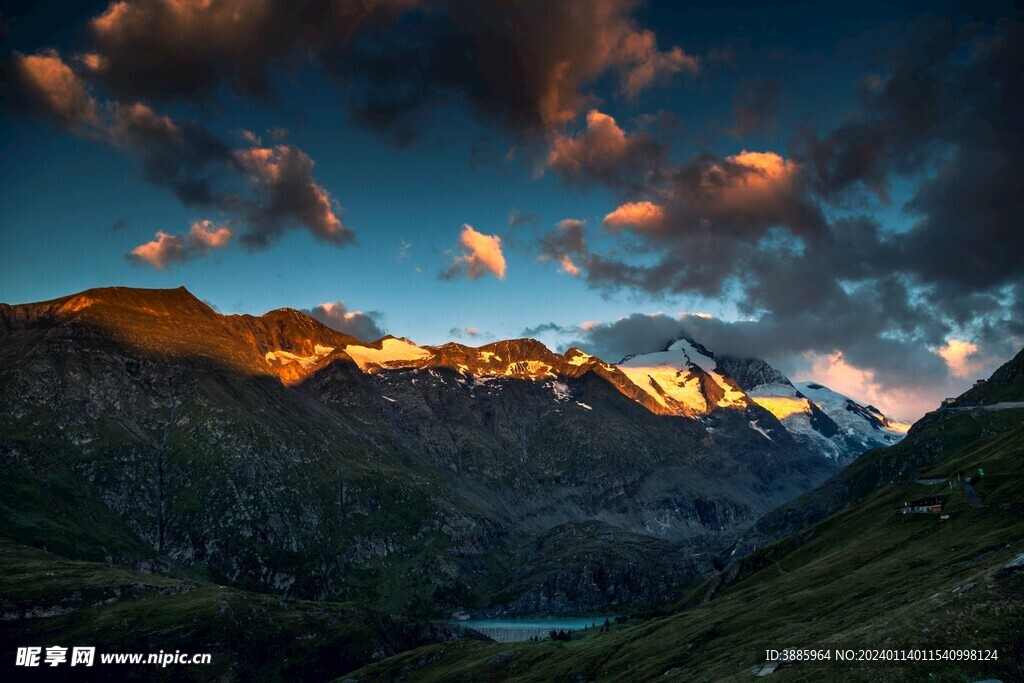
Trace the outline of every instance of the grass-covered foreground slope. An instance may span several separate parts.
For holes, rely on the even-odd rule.
[[[360,681],[395,680],[435,681],[748,680],[767,648],[798,647],[859,648],[975,647],[1000,649],[997,661],[858,665],[831,662],[780,669],[772,680],[972,681],[981,679],[1024,680],[1024,572],[1001,569],[1024,550],[1024,515],[1010,505],[1024,501],[1024,426],[1005,433],[974,442],[934,465],[932,474],[948,476],[985,470],[986,476],[974,486],[985,507],[973,508],[962,485],[888,485],[845,510],[743,559],[728,582],[722,575],[697,589],[687,610],[681,605],[666,614],[562,643],[494,644],[464,641],[434,645],[406,652],[347,675]],[[893,509],[905,501],[932,495],[946,496],[947,522],[934,515],[901,515]]]
[[[889,483],[906,482],[931,473],[931,468],[975,441],[1008,431],[1024,423],[1024,349],[1012,359],[995,371],[988,381],[974,387],[958,397],[953,408],[944,407],[929,413],[916,423],[902,442],[890,447],[870,450],[818,487],[764,515],[745,536],[739,547],[740,554],[801,530],[861,500]]]
[[[447,636],[444,628],[392,619],[352,603],[320,603],[289,599],[102,564],[67,559],[5,539],[0,541],[0,676],[25,675],[27,670],[15,668],[15,649],[20,646],[95,646],[99,653],[154,653],[158,652],[211,653],[213,662],[207,666],[152,666],[96,665],[88,671],[88,680],[121,680],[125,678],[152,680],[325,680],[378,658]],[[81,668],[62,666],[46,670],[46,678],[65,676],[70,680],[84,680]]]

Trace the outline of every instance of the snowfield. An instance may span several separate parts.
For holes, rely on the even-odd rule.
[[[432,352],[405,339],[388,338],[382,341],[382,348],[378,349],[372,347],[356,345],[346,346],[344,350],[350,355],[362,371],[366,371],[369,366],[381,366],[398,367],[424,360],[432,356]]]
[[[619,369],[637,385],[665,407],[672,408],[671,402],[675,402],[694,414],[705,414],[711,410],[700,384],[700,375],[707,375],[722,389],[724,396],[715,403],[717,407],[733,407],[746,408],[747,397],[719,372],[714,358],[701,352],[687,340],[681,339],[671,344],[666,351],[632,356],[619,364]]]

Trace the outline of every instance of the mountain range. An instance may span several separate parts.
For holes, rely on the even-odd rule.
[[[293,309],[280,309],[261,316],[220,315],[187,291],[104,288],[37,304],[0,306],[0,433],[9,495],[0,510],[7,535],[27,543],[39,538],[39,525],[52,526],[43,547],[74,551],[72,558],[171,568],[244,587],[316,599],[358,599],[381,609],[416,612],[418,596],[454,613],[564,612],[649,603],[684,590],[713,570],[717,552],[732,545],[765,512],[809,490],[863,449],[899,440],[902,426],[872,409],[817,385],[795,385],[761,360],[719,359],[695,341],[679,339],[659,353],[632,356],[615,365],[573,348],[559,355],[532,339],[501,341],[476,348],[454,343],[425,347],[392,335],[369,343],[336,331]],[[548,555],[571,539],[578,562],[555,562]],[[58,511],[59,522],[36,520],[39,505]]]
[[[911,428],[814,382],[794,383],[763,360],[718,356],[692,338],[673,339],[661,352],[633,355],[612,364],[573,347],[560,354],[529,338],[472,347],[453,343],[428,347],[391,335],[368,343],[332,329],[298,311],[283,308],[260,316],[219,314],[185,290],[99,288],[48,302],[0,307],[0,533],[5,630],[50,636],[79,629],[132,650],[153,633],[152,601],[172,615],[158,631],[189,643],[200,633],[181,629],[193,609],[202,623],[228,612],[250,614],[217,630],[216,642],[234,676],[281,670],[260,651],[241,655],[236,643],[244,632],[272,641],[286,620],[310,629],[306,649],[295,656],[297,671],[322,677],[465,632],[430,621],[450,617],[627,612],[705,601],[730,590],[753,552],[852,507],[890,480],[911,477],[980,435],[1005,432],[1007,412],[937,410]],[[963,408],[1016,395],[1012,368],[959,399]],[[114,610],[122,615],[117,628],[98,627]]]
[[[745,680],[766,675],[783,680],[832,681],[1024,681],[1024,354],[1023,350],[984,382],[916,422],[900,444],[872,449],[817,488],[768,515],[757,524],[763,538],[744,549],[734,548],[733,560],[682,600],[632,615],[609,628],[574,634],[570,641],[502,644],[466,640],[418,647],[346,674],[357,681],[524,681]],[[766,660],[766,649],[804,648],[830,657],[796,657],[784,662]],[[907,501],[926,500],[941,507],[940,512],[913,512]],[[889,652],[871,660],[872,651]]]

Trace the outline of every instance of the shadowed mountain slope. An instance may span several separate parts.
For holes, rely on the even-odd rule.
[[[699,419],[651,411],[619,368],[576,351],[556,355],[534,340],[513,340],[480,347],[422,347],[394,336],[368,343],[334,331],[296,311],[284,309],[257,316],[219,315],[186,291],[105,288],[39,304],[0,307],[0,457],[8,475],[1,483],[0,529],[21,543],[58,550],[70,557],[160,567],[237,586],[315,599],[355,599],[390,611],[453,610],[576,610],[579,606],[559,585],[588,579],[586,567],[553,583],[517,564],[529,557],[522,549],[567,523],[595,522],[602,533],[579,536],[580,549],[598,555],[620,533],[625,544],[640,535],[669,544],[683,557],[697,549],[726,547],[762,513],[821,482],[834,465],[796,443],[781,424],[756,404],[710,411]],[[655,553],[644,551],[611,593],[597,585],[591,594],[618,606],[650,602],[661,573]],[[709,565],[680,559],[664,590],[682,592],[709,571]]]

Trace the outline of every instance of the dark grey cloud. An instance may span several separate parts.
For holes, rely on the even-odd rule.
[[[453,338],[472,339],[476,339],[487,335],[476,328],[472,327],[454,327],[449,330],[449,336]]]
[[[882,401],[891,415],[911,419],[937,406],[942,397],[965,390],[973,378],[953,378],[939,355],[920,345],[908,345],[896,339],[877,339],[851,333],[848,324],[833,330],[811,316],[803,320],[782,322],[769,317],[754,321],[729,322],[697,315],[635,314],[612,322],[593,325],[564,334],[560,348],[575,346],[614,363],[629,355],[663,350],[671,341],[684,337],[696,340],[720,356],[764,359],[792,379],[811,379],[830,382],[830,367],[836,363],[835,349],[842,348],[842,362],[873,373],[863,381],[855,381],[844,389],[860,401]],[[1000,335],[999,343],[973,365],[977,376],[984,377],[1017,351]]]
[[[253,146],[234,150],[199,124],[179,121],[160,115],[143,104],[124,105],[117,103],[114,108],[113,137],[116,143],[132,150],[141,160],[147,179],[155,184],[169,187],[186,206],[200,206],[226,213],[246,229],[239,237],[248,249],[263,249],[276,242],[284,232],[297,226],[304,227],[322,242],[341,247],[354,241],[354,232],[341,223],[339,208],[326,190],[314,180],[314,161],[298,147],[280,144],[263,148],[256,139]]]
[[[548,166],[566,182],[585,185],[595,183],[640,193],[652,184],[660,181],[659,176],[666,162],[667,149],[652,136],[646,133],[627,134],[612,117],[592,109],[586,116],[585,128],[575,137],[565,134],[556,135],[547,162]]]
[[[876,59],[879,72],[862,77],[856,92],[860,106],[849,120],[822,135],[807,130],[797,141],[801,156],[806,159],[817,189],[826,196],[832,197],[865,188],[882,197],[886,197],[891,176],[895,173],[911,173],[926,163],[957,128],[956,119],[965,113],[964,103],[956,103],[957,90],[962,89],[964,74],[955,52],[968,46],[975,29],[955,29],[947,19],[925,18],[912,23],[898,36],[903,46],[879,51]]]
[[[518,132],[557,126],[571,120],[594,99],[587,89],[610,74],[617,82],[619,95],[630,97],[675,75],[699,72],[701,62],[678,47],[660,49],[653,33],[632,20],[639,0],[595,0],[588,2],[537,0],[499,0],[483,4],[469,0],[354,0],[346,3],[323,0],[273,0],[254,6],[241,0],[226,0],[175,7],[147,0],[126,0],[111,5],[87,26],[93,49],[89,61],[90,75],[124,97],[167,98],[201,100],[215,98],[222,86],[251,97],[272,97],[270,73],[276,68],[297,68],[304,60],[319,63],[340,85],[355,119],[388,134],[396,143],[406,144],[416,135],[424,108],[440,102],[467,101],[480,114]]]
[[[469,102],[474,110],[489,121],[521,133],[549,128],[571,121],[594,100],[587,88],[609,74],[617,78],[619,94],[630,97],[676,73],[696,73],[700,62],[677,47],[661,51],[652,32],[638,27],[631,17],[638,3],[634,0],[598,0],[583,2],[536,0],[500,0],[483,4],[467,0],[425,3],[426,11],[413,21],[401,21],[383,34],[383,45],[364,51],[356,40],[341,59],[328,60],[328,67],[351,89],[353,110],[363,122],[413,133],[423,106],[457,97]]]
[[[153,183],[170,188],[182,203],[188,206],[212,206],[218,202],[218,187],[225,172],[231,172],[234,162],[230,148],[201,125],[190,122],[177,122],[166,116],[162,116],[146,105],[136,103],[127,105],[116,104],[110,133],[115,144],[129,149],[140,158],[146,179]]]
[[[383,314],[378,311],[351,311],[343,301],[323,303],[310,309],[302,309],[302,312],[314,318],[329,327],[363,341],[372,342],[384,336],[386,331],[382,328]]]
[[[286,231],[297,227],[306,229],[322,242],[341,247],[354,242],[354,232],[341,222],[341,209],[325,188],[314,181],[314,161],[298,147],[287,145],[261,146],[259,139],[249,135],[249,146],[237,150],[198,123],[173,119],[140,102],[100,101],[92,96],[80,73],[53,50],[34,55],[16,55],[11,63],[13,92],[19,102],[80,135],[101,140],[138,158],[147,181],[170,189],[185,206],[204,208],[226,217],[228,223],[241,228],[240,240],[249,249],[267,248]],[[165,234],[165,252],[173,263],[175,253],[185,260],[209,252],[204,249],[188,249],[185,236],[176,242]]]
[[[540,219],[539,215],[533,213],[513,211],[509,213],[507,227],[511,229],[526,225],[534,225],[538,223]]]
[[[576,346],[609,362],[617,362],[628,355],[650,353],[664,350],[669,343],[685,335],[685,328],[682,322],[675,317],[662,314],[649,315],[636,313],[613,322],[595,325],[585,331],[578,328],[563,328],[555,325],[546,331],[578,335],[565,342],[564,347]]]
[[[579,328],[572,326],[564,326],[553,322],[544,323],[531,327],[525,328],[519,335],[523,337],[536,337],[541,335],[552,334],[562,335],[579,333]]]
[[[783,89],[782,83],[775,79],[746,79],[739,83],[734,94],[733,107],[735,120],[733,126],[727,131],[732,137],[741,138],[751,134],[770,134],[775,130]]]
[[[903,47],[881,54],[878,60],[882,74],[864,78],[858,92],[862,105],[855,118],[823,136],[807,134],[802,142],[816,188],[827,198],[847,196],[863,188],[886,198],[893,177],[913,177],[917,188],[904,209],[916,222],[911,230],[896,241],[903,270],[943,290],[946,305],[959,306],[960,299],[1020,281],[1024,236],[1017,219],[1024,194],[1024,73],[1024,22],[1006,17],[988,26],[976,24],[958,28],[941,19],[920,20],[906,29]]]
[[[587,249],[585,235],[585,222],[577,219],[566,219],[557,223],[554,230],[543,235],[541,239],[542,252],[556,260],[566,256],[577,257],[587,254]]]
[[[226,204],[243,212],[248,230],[242,234],[243,243],[253,249],[266,248],[296,223],[306,228],[318,241],[342,247],[355,241],[355,233],[343,224],[340,218],[340,208],[326,190],[315,181],[313,174],[314,162],[307,154],[297,147],[279,144],[269,148],[257,147],[234,151],[233,158],[247,175],[249,183],[255,190],[250,199],[239,201],[233,196]]]
[[[366,27],[385,21],[417,4],[409,0],[355,0],[351,2],[332,2],[321,0],[274,0],[254,4],[243,0],[218,0],[206,3],[169,3],[146,0],[130,0],[112,3],[86,26],[94,50],[90,66],[93,77],[121,96],[133,98],[202,100],[214,97],[223,85],[244,96],[271,97],[269,72],[273,66],[292,66],[307,53],[316,53],[335,42],[348,42]]]
[[[12,113],[41,117],[49,120],[59,127],[86,136],[101,136],[103,126],[98,105],[75,70],[63,61],[59,53],[51,49],[30,55],[14,52],[0,64],[0,95],[4,109]]]
[[[731,300],[741,314],[759,322],[748,325],[688,321],[710,347],[778,359],[843,350],[843,360],[885,378],[891,387],[945,387],[950,373],[935,351],[952,338],[975,340],[990,364],[1011,356],[1024,341],[1019,321],[1024,289],[1024,232],[1019,226],[1024,190],[1024,28],[1020,20],[1006,18],[987,25],[953,26],[946,20],[923,20],[904,28],[898,48],[878,54],[876,70],[857,85],[858,109],[845,122],[823,133],[805,132],[795,140],[793,155],[743,153],[729,156],[706,153],[661,169],[637,191],[599,164],[576,172],[624,196],[626,202],[606,218],[604,226],[620,237],[616,249],[596,251],[556,230],[538,239],[541,254],[555,260],[568,255],[592,287],[608,292],[631,290],[659,297],[698,296]],[[656,348],[679,326],[672,320],[629,320],[593,330],[581,342],[612,356],[638,350],[616,340],[618,335],[641,346],[644,334],[654,335]],[[872,196],[887,202],[895,179],[914,188],[902,209],[912,226],[899,232],[862,213],[873,208]]]

